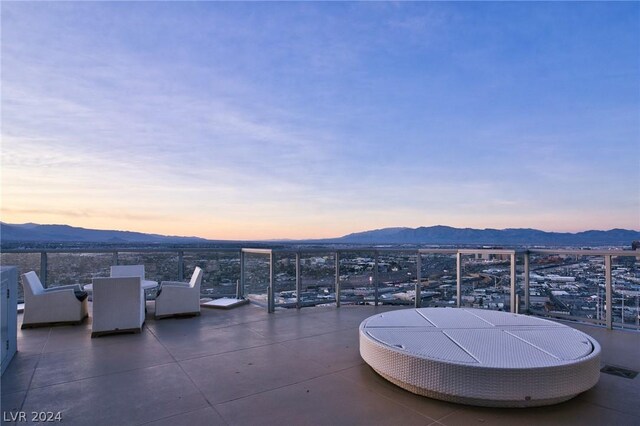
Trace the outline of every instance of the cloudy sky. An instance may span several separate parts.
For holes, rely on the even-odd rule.
[[[396,3],[2,2],[2,220],[11,223],[61,223],[86,227],[234,239],[327,237],[388,226],[528,227],[557,231],[640,227],[640,3]]]

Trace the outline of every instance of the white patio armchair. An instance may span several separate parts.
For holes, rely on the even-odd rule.
[[[189,316],[200,315],[200,290],[203,273],[202,268],[196,267],[189,283],[170,281],[163,281],[155,302],[155,317],[160,318],[180,315],[183,316]]]
[[[145,278],[145,272],[144,265],[117,265],[110,267],[110,275],[112,278],[119,277],[140,277],[144,282]]]
[[[116,278],[93,278],[93,314],[92,337],[114,333],[133,332],[137,333],[141,332],[145,319],[145,299],[140,277],[120,277]]]
[[[25,304],[22,328],[26,328],[59,324],[80,324],[88,315],[87,293],[81,290],[80,285],[71,285],[59,286],[45,289],[34,271],[22,274],[22,282]]]

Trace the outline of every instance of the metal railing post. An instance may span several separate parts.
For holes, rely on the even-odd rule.
[[[528,250],[524,255],[524,304],[525,304],[524,308],[526,313],[530,312],[529,311],[530,301],[530,258]]]
[[[42,284],[44,288],[47,288],[47,275],[48,261],[47,252],[41,252],[40,261],[40,279]]]
[[[378,270],[379,262],[379,254],[377,250],[374,253],[374,269],[373,273],[374,289],[374,305],[377,306],[379,305],[379,274]]]
[[[456,281],[456,305],[459,309],[461,306],[461,300],[462,292],[461,288],[462,280],[462,255],[459,251],[456,254],[456,276],[457,274]]]
[[[184,280],[184,258],[183,260],[184,252],[179,250],[178,255],[178,281],[180,281]]]
[[[117,266],[118,264],[118,251],[114,251],[113,253],[112,260],[112,264],[113,266]]]
[[[300,256],[300,252],[296,252],[295,268],[296,272],[296,307],[297,309],[301,309],[301,292],[302,288],[301,281],[301,273]]]
[[[269,282],[267,298],[268,296],[268,313],[273,313],[275,310],[274,286],[275,267],[274,263],[275,259],[273,252],[269,253]]]
[[[421,308],[421,271],[422,267],[421,256],[420,252],[418,250],[416,261],[416,270],[417,268],[416,275],[417,281],[415,287],[415,308]]]
[[[510,255],[511,264],[510,267],[510,297],[511,313],[517,313],[518,309],[517,303],[518,303],[517,297],[516,286],[516,254],[514,253]]]
[[[612,288],[612,255],[605,255],[605,304],[606,326],[610,331],[613,327],[612,314],[613,309]]]
[[[338,309],[341,305],[340,296],[340,270],[339,257],[339,253],[337,250],[335,253],[335,282],[336,302],[336,306]]]
[[[237,288],[237,296],[236,294],[237,299],[241,299],[244,297],[245,279],[245,253],[241,249],[240,254],[240,284]]]

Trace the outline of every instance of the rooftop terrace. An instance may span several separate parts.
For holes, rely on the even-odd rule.
[[[523,409],[482,408],[453,404],[414,395],[386,381],[365,364],[359,355],[358,326],[362,320],[376,313],[399,308],[386,306],[350,306],[279,310],[269,315],[263,307],[248,305],[228,311],[204,310],[199,318],[153,320],[154,302],[148,302],[147,323],[141,334],[123,334],[91,339],[91,316],[84,325],[21,330],[18,334],[18,353],[2,378],[2,411],[61,411],[63,424],[121,425],[328,424],[470,425],[532,424],[635,425],[640,417],[640,376],[630,379],[604,373],[594,388],[567,402],[554,406]],[[602,363],[640,371],[640,334],[572,323],[566,323],[593,336],[602,345]]]

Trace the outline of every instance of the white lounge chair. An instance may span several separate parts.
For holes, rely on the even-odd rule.
[[[202,268],[196,267],[189,283],[169,281],[163,281],[155,302],[155,317],[160,318],[179,315],[189,316],[200,315],[200,290],[203,273]]]
[[[80,285],[68,285],[49,288],[45,289],[35,272],[32,271],[21,275],[25,304],[22,328],[52,325],[57,324],[80,324],[88,315],[87,294],[81,289]]]
[[[145,299],[140,277],[121,277],[117,278],[93,278],[93,316],[92,337],[113,333],[130,332],[141,332],[145,319]]]

